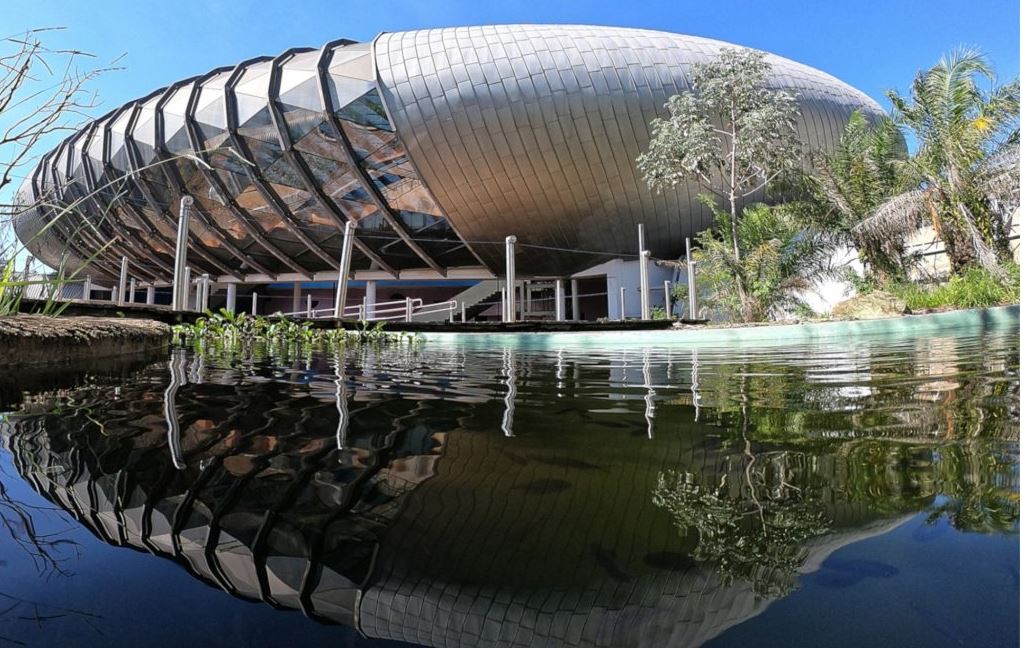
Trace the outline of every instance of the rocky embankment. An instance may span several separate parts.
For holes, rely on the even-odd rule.
[[[13,368],[74,363],[100,358],[158,352],[167,346],[171,339],[171,328],[167,324],[148,320],[98,317],[50,317],[27,315],[0,317],[0,371],[9,371]]]

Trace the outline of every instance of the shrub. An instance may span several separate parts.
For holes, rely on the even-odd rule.
[[[952,276],[946,283],[934,286],[911,283],[894,284],[888,287],[889,291],[903,300],[912,311],[947,308],[978,308],[1019,303],[1019,266],[1012,263],[1007,266],[1008,281],[1001,280],[988,270],[976,266],[960,274]]]

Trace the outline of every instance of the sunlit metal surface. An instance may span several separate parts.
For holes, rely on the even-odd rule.
[[[292,48],[276,58],[260,57],[174,84],[102,116],[46,155],[18,192],[21,204],[43,203],[16,218],[16,231],[35,256],[52,266],[90,263],[97,276],[116,276],[121,256],[129,257],[132,275],[149,283],[169,280],[177,205],[185,193],[196,199],[188,252],[197,272],[215,277],[310,277],[336,267],[345,222],[358,222],[352,269],[397,277],[402,271],[427,270],[440,277],[454,268],[501,271],[503,238],[514,233],[520,242],[520,266],[532,276],[562,276],[636,250],[636,225],[644,224],[653,256],[678,256],[687,237],[712,224],[693,184],[658,195],[648,190],[635,168],[635,158],[649,143],[649,124],[669,97],[689,88],[691,65],[714,56],[727,43],[661,32],[604,27],[513,25],[384,33],[368,44],[338,39],[319,49]],[[802,111],[798,132],[809,149],[827,149],[834,144],[853,109],[879,116],[881,108],[864,94],[817,70],[770,54],[769,86],[797,92]]]

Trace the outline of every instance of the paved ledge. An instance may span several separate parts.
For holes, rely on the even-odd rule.
[[[657,347],[687,349],[704,347],[747,349],[802,345],[825,341],[844,341],[851,345],[859,340],[909,338],[921,336],[974,334],[989,331],[1018,332],[1020,322],[1019,305],[974,309],[866,320],[825,321],[794,324],[768,324],[748,326],[681,326],[668,330],[614,330],[541,334],[513,332],[497,332],[462,335],[455,333],[424,333],[428,345],[447,345],[459,347],[519,348],[525,350],[555,350],[561,348],[590,348]]]
[[[0,368],[7,370],[14,367],[71,364],[85,360],[115,356],[137,355],[162,351],[170,343],[171,331],[169,325],[151,320],[89,317],[49,317],[34,315],[0,316]]]

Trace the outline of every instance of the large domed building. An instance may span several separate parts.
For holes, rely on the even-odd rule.
[[[507,25],[383,33],[367,44],[338,39],[318,49],[300,48],[210,71],[135,100],[92,122],[47,154],[19,191],[22,203],[42,205],[19,215],[15,230],[34,255],[51,266],[88,264],[96,280],[117,278],[124,257],[141,285],[167,286],[172,277],[178,205],[183,195],[194,197],[187,258],[195,274],[209,274],[218,285],[335,280],[345,222],[357,222],[352,265],[355,280],[486,280],[502,274],[505,235],[518,237],[518,276],[538,278],[593,276],[592,267],[636,255],[638,224],[644,224],[647,247],[655,257],[678,257],[686,238],[712,224],[694,183],[658,195],[647,188],[634,163],[649,142],[649,126],[669,97],[689,89],[691,65],[712,58],[728,43],[648,30],[585,26]],[[796,92],[802,112],[798,131],[807,148],[826,150],[835,143],[853,110],[879,115],[882,109],[867,96],[824,72],[770,54],[769,86]]]

